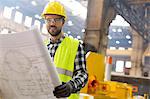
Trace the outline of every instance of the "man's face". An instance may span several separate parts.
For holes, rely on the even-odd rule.
[[[45,15],[45,19],[46,25],[48,31],[51,36],[57,36],[61,33],[62,27],[64,23],[64,21],[62,17],[63,16],[55,15]]]

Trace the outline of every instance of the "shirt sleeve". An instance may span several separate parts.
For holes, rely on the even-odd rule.
[[[78,49],[75,60],[74,64],[74,68],[73,77],[71,78],[73,78],[70,82],[73,87],[74,91],[73,89],[73,93],[75,93],[79,91],[80,91],[80,89],[84,87],[86,84],[88,80],[88,75],[86,67],[86,61],[84,48],[83,44],[79,43]]]

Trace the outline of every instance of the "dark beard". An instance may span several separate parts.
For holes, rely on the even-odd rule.
[[[61,29],[59,30],[54,34],[50,33],[48,29],[49,34],[53,36],[57,36],[61,33]]]

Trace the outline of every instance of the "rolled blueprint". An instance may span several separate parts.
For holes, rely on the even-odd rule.
[[[0,91],[3,98],[4,99],[56,99],[55,95],[54,97],[53,95],[53,91],[54,87],[60,85],[60,83],[56,69],[53,62],[50,57],[50,56],[46,47],[43,43],[40,33],[37,29],[32,29],[21,33],[7,34],[0,34]]]

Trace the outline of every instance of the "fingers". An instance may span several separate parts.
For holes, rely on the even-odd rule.
[[[61,85],[56,87],[53,92],[54,94],[54,96],[58,97],[56,98],[66,97],[70,96],[71,92],[70,91],[70,87],[65,83],[64,83]]]
[[[60,85],[54,88],[56,89],[53,90],[62,90],[66,88],[66,84],[62,84],[64,85]]]
[[[53,95],[57,97],[55,98],[61,98],[70,96],[70,94],[68,92],[64,91],[64,92],[57,94],[59,93],[55,94]]]
[[[66,97],[70,95],[70,94],[67,89],[66,84],[65,84],[58,86],[54,89],[53,94],[54,92],[54,96],[56,96],[58,98],[62,97]]]

